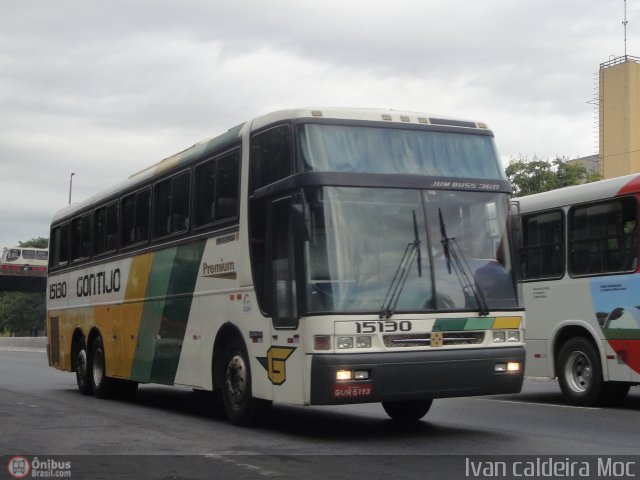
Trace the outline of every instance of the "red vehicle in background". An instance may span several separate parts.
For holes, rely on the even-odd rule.
[[[46,272],[48,263],[48,249],[35,248],[31,247],[5,247],[0,258],[0,273],[30,272]]]

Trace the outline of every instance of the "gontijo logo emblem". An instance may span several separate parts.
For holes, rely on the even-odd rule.
[[[271,347],[267,353],[267,357],[257,357],[257,359],[267,371],[269,380],[275,385],[282,385],[286,380],[286,361],[296,349],[295,347]]]

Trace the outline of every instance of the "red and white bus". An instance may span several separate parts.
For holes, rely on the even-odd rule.
[[[48,249],[28,247],[19,247],[5,247],[0,257],[0,273],[9,274],[19,272],[46,272],[48,263]]]
[[[520,251],[521,284],[528,320],[526,336],[527,353],[526,374],[530,376],[557,377],[565,397],[574,404],[589,405],[619,401],[625,397],[630,386],[640,382],[640,319],[639,220],[640,174],[616,178],[518,198],[521,213],[523,242]]]

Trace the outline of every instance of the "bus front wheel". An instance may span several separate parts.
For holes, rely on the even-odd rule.
[[[244,426],[250,426],[256,423],[265,412],[269,405],[266,401],[252,397],[251,380],[251,374],[248,356],[245,345],[240,339],[236,338],[229,343],[225,351],[223,365],[222,401],[228,418],[233,424]]]
[[[600,357],[594,345],[584,337],[576,337],[567,341],[561,348],[557,360],[556,371],[562,392],[566,399],[573,404],[583,406],[591,406],[599,403],[602,399],[605,384],[603,378]]]
[[[413,421],[417,421],[423,418],[428,412],[434,400],[428,399],[426,400],[400,401],[382,402],[382,405],[386,413],[394,420],[406,422]]]

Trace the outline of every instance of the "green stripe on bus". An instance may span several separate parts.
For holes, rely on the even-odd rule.
[[[604,328],[603,330],[605,337],[609,340],[640,340],[640,329],[618,329]]]
[[[146,295],[146,301],[142,313],[138,335],[138,341],[131,374],[133,379],[147,382],[151,380],[151,374],[159,336],[161,336],[160,327],[162,321],[165,303],[165,298],[171,278],[171,271],[178,248],[174,247],[156,252],[153,261],[150,271]]]
[[[432,330],[433,332],[440,331],[459,331],[464,330],[467,318],[449,318],[445,319],[437,319]]]
[[[492,327],[494,321],[494,317],[485,317],[481,318],[468,318],[466,324],[464,330],[490,330]]]
[[[178,247],[173,261],[166,292],[167,298],[164,305],[155,355],[151,371],[151,380],[158,383],[173,384],[178,366],[188,320],[190,314],[194,291],[205,246],[205,240],[203,240]]]

